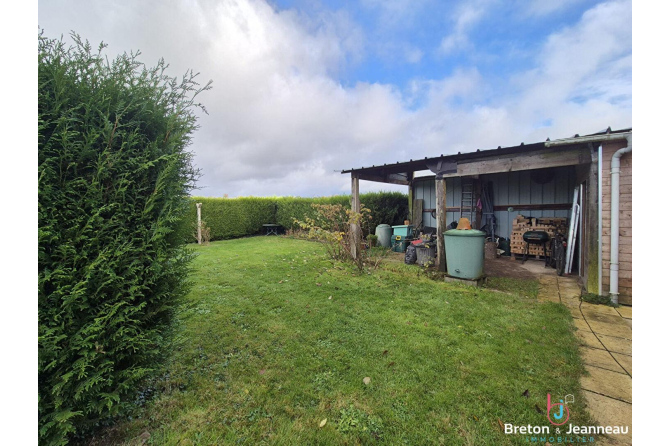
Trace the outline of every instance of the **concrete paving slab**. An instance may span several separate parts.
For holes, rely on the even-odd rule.
[[[606,349],[610,351],[627,355],[632,356],[632,341],[630,340],[617,337],[608,336],[603,334],[596,334],[597,338],[603,343]]]
[[[604,350],[605,349],[598,339],[591,331],[577,329],[575,333],[580,344],[580,345],[592,348]]]
[[[563,300],[569,300],[580,301],[581,299],[581,295],[579,294],[582,292],[578,289],[571,291],[566,292],[564,288],[559,286],[559,291]]]
[[[615,309],[617,310],[617,311],[623,318],[632,319],[632,307],[626,306],[621,306]]]
[[[587,320],[591,320],[606,323],[621,323],[624,319],[615,311],[611,313],[609,312],[602,312],[598,310],[588,307],[585,308],[583,304],[581,309],[584,316]]]
[[[618,323],[605,323],[597,321],[592,320],[587,317],[588,324],[590,325],[592,331],[597,334],[601,334],[614,337],[619,337],[631,340],[632,338],[632,328],[623,323],[620,317]]]
[[[539,284],[541,290],[549,290],[558,292],[558,286],[555,278],[550,276],[542,276],[538,278]]]
[[[574,288],[576,289],[568,288],[568,289],[559,286],[559,291],[562,299],[565,300],[569,299],[574,300],[580,300],[581,292],[582,291],[578,288]]]
[[[606,369],[615,372],[624,374],[625,370],[617,363],[610,353],[605,350],[590,348],[581,348],[580,352],[585,364]]]
[[[572,289],[578,291],[582,290],[581,289],[577,279],[573,277],[557,277],[557,282],[559,286],[563,289]]]
[[[549,302],[560,303],[560,300],[557,293],[538,293],[538,300],[542,302]]]
[[[577,299],[567,299],[561,298],[561,301],[566,307],[571,308],[575,308],[579,309],[580,303],[581,302]]]
[[[546,268],[538,278],[540,284],[538,300],[545,302],[559,302],[568,308],[576,327],[575,334],[580,344],[580,352],[589,376],[582,377],[581,382],[589,412],[599,425],[627,426],[629,430],[628,434],[603,436],[598,438],[598,444],[614,446],[632,445],[632,378],[632,371],[632,308],[623,306],[618,308],[581,302],[581,287],[574,276],[559,276],[547,273]],[[526,262],[526,268],[534,267],[530,262]]]
[[[582,377],[581,384],[583,389],[613,398],[625,401],[632,404],[632,379],[628,375],[588,365],[584,366],[590,375]],[[595,415],[599,412],[593,412]]]
[[[611,353],[614,358],[631,376],[632,374],[632,356],[625,355],[613,352]]]
[[[578,319],[583,320],[583,317],[579,308],[577,307],[568,307],[569,310],[571,314],[574,319]]]
[[[580,291],[578,290],[565,292],[567,291],[561,288],[559,291],[561,299],[564,301],[574,301],[579,302],[580,300]]]
[[[581,296],[581,287],[578,282],[576,278],[572,277],[558,277],[557,282],[560,290],[567,294]]]
[[[604,314],[608,314],[617,317],[621,317],[618,313],[615,308],[609,306],[603,305],[592,304],[588,302],[582,302],[581,310],[586,314],[590,312]]]
[[[573,321],[577,329],[588,331],[590,331],[590,327],[588,325],[585,320],[580,318],[581,319],[573,319]]]
[[[619,426],[628,427],[628,434],[609,435],[600,439],[597,444],[608,445],[632,445],[632,405],[591,392],[585,390],[584,395],[587,407],[590,412],[599,425],[606,426]]]

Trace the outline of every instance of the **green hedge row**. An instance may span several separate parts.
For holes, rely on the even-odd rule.
[[[293,219],[303,220],[307,217],[312,218],[316,218],[316,211],[311,204],[334,205],[341,205],[346,208],[350,208],[350,196],[344,195],[338,195],[336,196],[312,198],[290,197],[282,197],[277,199],[277,214],[276,223],[287,229],[298,229]]]
[[[262,198],[258,197],[218,198],[192,197],[191,206],[184,224],[189,234],[188,241],[194,241],[197,216],[196,202],[202,203],[202,219],[210,229],[211,240],[221,240],[261,233],[263,224],[278,224],[287,229],[298,228],[293,219],[303,220],[307,217],[315,218],[315,210],[311,204],[338,204],[350,209],[350,195],[335,196],[312,198],[290,197],[280,197]],[[378,224],[402,224],[408,215],[408,195],[398,192],[361,193],[361,203],[370,210],[372,217],[363,228],[364,235],[373,231]]]
[[[405,219],[409,219],[409,208],[408,195],[398,192],[381,192],[377,193],[369,193],[361,195],[361,203],[371,210],[371,214],[372,218],[367,227],[363,227],[364,235],[370,233],[374,233],[376,226],[380,224],[402,225]]]
[[[196,202],[202,203],[201,218],[210,229],[211,240],[218,240],[234,238],[259,233],[264,223],[275,223],[276,205],[276,199],[271,198],[249,197],[233,198],[235,199],[218,198],[193,197],[189,214],[189,224],[191,235],[190,241],[194,240],[197,218]]]

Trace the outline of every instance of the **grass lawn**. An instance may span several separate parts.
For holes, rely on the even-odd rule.
[[[280,237],[256,237],[214,243],[196,248],[194,287],[180,313],[176,327],[178,335],[164,372],[145,395],[150,396],[135,418],[121,422],[95,440],[93,444],[133,444],[145,430],[152,435],[146,444],[277,444],[281,445],[386,444],[504,445],[526,443],[526,435],[504,435],[498,422],[550,426],[546,416],[547,392],[555,399],[573,393],[576,403],[570,406],[570,424],[589,424],[580,392],[579,379],[583,371],[569,311],[559,304],[541,303],[524,296],[444,283],[417,276],[416,268],[392,267],[361,274],[352,267],[328,260],[320,244]]]
[[[539,284],[537,280],[532,280],[515,278],[499,277],[490,277],[486,279],[485,287],[502,291],[513,293],[523,297],[536,298],[539,290]]]

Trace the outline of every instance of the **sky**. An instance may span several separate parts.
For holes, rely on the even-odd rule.
[[[170,64],[170,74],[180,76],[189,69],[199,72],[202,83],[213,80],[212,89],[199,96],[209,114],[199,114],[199,126],[190,148],[202,173],[195,196],[317,196],[350,193],[350,177],[339,172],[344,169],[541,141],[632,126],[632,6],[629,0],[596,1],[582,0],[342,0],[171,0],[116,1],[51,0],[38,2],[38,24],[47,37],[68,37],[72,30],[95,45],[105,41],[108,55],[141,50],[140,60],[151,67],[162,57]],[[361,191],[392,190],[406,191],[406,187],[361,181]]]

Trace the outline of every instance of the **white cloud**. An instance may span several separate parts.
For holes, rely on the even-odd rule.
[[[414,64],[419,62],[422,60],[424,53],[418,48],[411,46],[407,46],[404,50],[404,57],[407,62]]]
[[[203,174],[198,193],[211,196],[266,195],[326,195],[349,191],[349,177],[333,171],[463,151],[532,142],[599,130],[609,125],[620,127],[630,125],[631,91],[630,2],[606,2],[586,12],[578,23],[547,38],[534,67],[509,81],[515,92],[494,90],[476,67],[455,68],[450,75],[436,79],[418,78],[402,86],[363,82],[344,87],[337,79],[339,74],[365,58],[368,43],[365,31],[344,12],[319,11],[309,17],[293,10],[279,11],[260,0],[209,0],[176,2],[166,6],[160,1],[132,2],[81,3],[65,1],[40,4],[40,22],[49,37],[73,28],[94,43],[103,40],[113,43],[108,54],[140,48],[147,63],[164,56],[178,75],[190,68],[202,72],[203,80],[214,79],[213,89],[201,96],[210,114],[202,117],[192,148]],[[463,7],[454,23],[455,42],[468,44],[468,35],[483,13]],[[362,190],[404,188],[362,181]],[[399,54],[413,60],[424,56],[408,45]],[[391,12],[400,11],[410,3],[399,2]]]
[[[452,25],[451,32],[444,37],[440,43],[439,52],[444,55],[463,50],[471,46],[469,35],[475,25],[485,16],[488,0],[480,0],[478,1],[470,1],[462,3],[456,10],[454,17],[451,18]]]
[[[575,4],[584,2],[586,0],[522,0],[516,4],[524,14],[531,16],[544,16],[550,14],[559,12],[575,5]]]
[[[362,0],[362,4],[367,8],[376,11],[379,17],[379,22],[382,27],[394,28],[399,27],[407,27],[412,25],[418,14],[424,7],[430,7],[430,0]]]
[[[589,132],[610,125],[614,127],[631,125],[630,115],[632,92],[631,76],[632,70],[631,44],[632,40],[630,1],[613,1],[600,4],[585,12],[578,23],[550,36],[539,54],[537,68],[528,72],[515,80],[523,92],[518,100],[518,121],[529,123],[551,118],[554,127],[565,128],[566,134]]]

